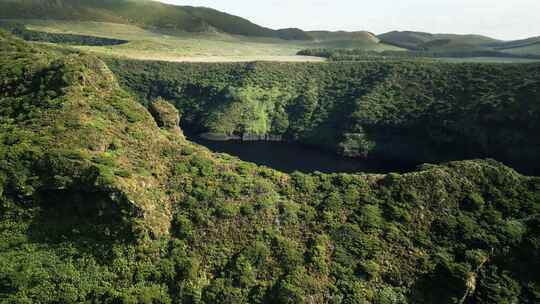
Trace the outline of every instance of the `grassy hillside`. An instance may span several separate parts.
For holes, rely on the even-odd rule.
[[[540,36],[538,37],[533,37],[525,39],[519,40],[510,41],[499,43],[495,45],[493,45],[497,48],[503,49],[507,49],[523,47],[540,43]]]
[[[521,55],[533,54],[540,55],[540,41],[536,43],[530,44],[523,46],[518,47],[514,47],[502,50],[503,52],[512,54]]]
[[[94,0],[90,1],[44,0],[0,0],[0,19],[16,20],[26,25],[32,30],[66,34],[84,35],[127,40],[133,43],[119,47],[107,47],[85,48],[85,50],[116,56],[123,55],[137,59],[149,59],[173,61],[242,61],[265,60],[290,61],[313,61],[317,58],[300,58],[294,56],[300,49],[318,47],[341,48],[360,48],[371,51],[400,50],[403,49],[381,43],[373,34],[366,32],[307,32],[293,28],[273,30],[262,27],[241,18],[204,7],[174,6],[148,0]]]
[[[211,132],[227,135],[242,133],[258,136],[269,134],[339,152],[350,156],[386,158],[394,160],[420,162],[481,157],[492,157],[511,163],[528,172],[539,172],[540,164],[537,160],[540,144],[536,135],[540,130],[540,64],[454,64],[429,61],[370,61],[351,63],[301,64],[252,63],[244,64],[174,64],[168,63],[112,60],[108,64],[120,78],[121,83],[136,92],[144,102],[160,96],[173,101],[184,116],[183,125],[200,133]],[[257,112],[257,116],[248,115],[243,112]]]
[[[15,20],[25,24],[28,29],[35,31],[66,35],[76,35],[91,36],[130,41],[126,44],[114,46],[72,46],[79,49],[103,55],[126,57],[138,59],[177,61],[243,61],[266,60],[289,61],[322,61],[322,59],[313,57],[309,58],[294,56],[300,49],[305,48],[308,42],[286,41],[281,39],[238,36],[219,33],[187,33],[170,35],[166,34],[161,34],[135,26],[115,23],[45,20],[19,20]]]
[[[356,40],[360,40],[369,41],[373,43],[378,43],[379,39],[373,34],[369,32],[365,31],[351,32],[339,31],[335,32],[327,31],[310,31],[306,32],[318,42],[327,41],[333,41]]]
[[[393,31],[376,36],[387,43],[389,43],[409,49],[417,48],[416,47],[421,44],[430,41],[432,38],[432,34],[428,33],[420,32],[413,32],[409,31],[401,32],[397,31]]]
[[[188,33],[171,35],[155,33],[135,26],[112,23],[47,20],[23,20],[19,19],[15,22],[26,24],[27,28],[33,31],[64,35],[75,35],[90,36],[128,41],[129,43],[116,46],[74,46],[79,49],[109,56],[117,56],[138,59],[173,61],[209,61],[213,62],[242,61],[323,61],[321,58],[296,56],[297,52],[302,49],[316,47],[359,47],[366,50],[380,51],[389,50],[400,50],[399,48],[379,43],[371,37],[360,35],[358,39],[349,41],[328,39],[323,41],[304,42],[298,41],[285,41],[281,39],[267,38],[257,38],[216,33]]]
[[[313,39],[313,43],[310,47],[319,47],[347,49],[354,48],[359,48],[368,51],[400,50],[404,50],[405,49],[381,43],[381,41],[372,33],[365,31],[351,32],[339,31],[335,32],[325,31],[311,31],[307,32]]]
[[[438,166],[425,165],[416,172],[402,175],[326,174],[286,174],[248,164],[226,155],[218,155],[185,140],[176,126],[178,119],[173,107],[162,100],[153,103],[151,114],[120,87],[105,63],[91,56],[35,47],[0,32],[0,129],[0,299],[8,303],[425,303],[537,303],[540,299],[540,276],[529,270],[539,268],[540,179],[523,176],[497,162],[480,160],[456,162]]]
[[[0,0],[0,19],[18,20],[25,24],[33,25],[39,19],[41,23],[76,24],[102,23],[101,27],[113,27],[103,32],[98,32],[99,38],[106,37],[115,32],[114,27],[132,28],[134,32],[128,32],[115,39],[128,40],[128,36],[134,37],[131,44],[120,47],[100,47],[86,50],[117,56],[122,54],[135,59],[149,59],[173,61],[251,61],[255,60],[300,61],[313,61],[313,58],[297,58],[291,57],[301,49],[316,48],[351,49],[361,49],[365,51],[402,51],[409,50],[435,52],[467,52],[504,50],[508,53],[524,55],[538,55],[535,38],[505,42],[479,35],[434,34],[408,31],[395,31],[376,36],[368,31],[348,32],[313,31],[307,32],[294,28],[275,30],[262,27],[242,18],[204,7],[178,6],[165,4],[157,1],[146,0]],[[85,29],[79,25],[75,25],[79,32],[68,34],[87,35],[94,29]],[[165,45],[155,40],[155,36],[169,40]],[[142,36],[135,36],[142,31],[147,33]],[[70,26],[63,31],[72,31]],[[52,39],[53,43],[63,39]]]
[[[489,44],[495,44],[501,41],[495,39],[479,35],[467,35],[445,34],[434,34],[421,32],[403,31],[394,31],[378,35],[378,37],[382,42],[402,47],[413,50],[433,51],[443,49],[447,50],[479,48]]]
[[[309,40],[309,36],[296,33],[289,38],[289,31],[277,31],[259,26],[244,19],[208,8],[170,5],[149,0],[28,0],[0,0],[0,18],[19,19],[54,19],[78,21],[93,21],[108,22],[134,25],[152,30],[165,31],[173,33],[184,32],[208,32],[217,31],[232,34],[259,37],[271,37],[275,38]]]
[[[384,43],[393,45],[416,51],[445,52],[450,52],[461,51],[465,52],[478,51],[500,51],[517,55],[540,55],[538,47],[539,43],[539,37],[533,37],[520,40],[506,41],[502,41],[479,35],[432,34],[420,32],[402,31],[393,31],[377,36]]]

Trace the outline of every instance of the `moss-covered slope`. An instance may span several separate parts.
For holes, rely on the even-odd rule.
[[[540,279],[536,271],[540,257],[540,179],[523,176],[495,161],[483,160],[456,162],[438,166],[427,165],[405,175],[285,174],[242,162],[229,156],[214,154],[185,140],[174,125],[178,117],[162,99],[152,107],[152,115],[119,86],[104,62],[79,53],[64,57],[54,51],[36,48],[0,33],[0,106],[0,301],[8,303],[515,303],[537,303],[540,299]]]

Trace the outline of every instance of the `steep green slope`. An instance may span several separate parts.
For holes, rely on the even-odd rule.
[[[217,31],[232,34],[261,37],[271,37],[287,39],[310,39],[307,35],[296,33],[290,37],[288,31],[276,31],[256,25],[242,18],[224,13],[209,8],[169,5],[149,0],[28,0],[0,0],[0,18],[13,19],[52,19],[86,21],[98,21],[137,25],[145,28],[174,33],[179,31],[196,32]]]
[[[188,130],[200,133],[207,132],[261,138],[269,135],[320,147],[355,157],[375,157],[416,163],[480,157],[493,157],[512,164],[529,173],[539,172],[540,166],[536,156],[540,153],[540,139],[536,135],[540,130],[540,64],[449,64],[425,61],[374,61],[352,63],[300,64],[251,63],[247,64],[177,64],[153,62],[110,60],[109,65],[120,78],[121,83],[138,94],[143,101],[162,96],[174,102],[183,114],[183,124]],[[257,112],[256,116],[240,115],[245,112]]]
[[[0,300],[7,303],[458,303],[537,303],[540,298],[540,276],[529,270],[539,268],[540,179],[525,177],[496,162],[477,160],[451,163],[439,166],[425,165],[416,172],[402,175],[286,174],[248,164],[226,155],[216,155],[185,140],[177,127],[178,118],[173,107],[161,99],[151,105],[151,114],[116,84],[115,77],[101,60],[82,54],[65,54],[31,46],[0,32],[0,130]]]

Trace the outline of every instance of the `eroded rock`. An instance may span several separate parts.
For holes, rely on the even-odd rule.
[[[167,101],[163,99],[159,98],[150,104],[149,109],[150,113],[154,118],[158,126],[161,128],[183,136],[183,133],[179,125],[180,123],[180,115],[177,109],[172,104]]]

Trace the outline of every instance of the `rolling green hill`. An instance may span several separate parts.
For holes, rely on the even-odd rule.
[[[421,44],[432,40],[432,34],[420,32],[404,31],[405,32],[395,31],[390,32],[378,35],[379,39],[387,43],[409,49],[415,49]]]
[[[174,6],[148,0],[133,1],[127,0],[110,0],[74,1],[60,0],[56,1],[42,0],[0,0],[0,18],[16,19],[23,23],[31,23],[37,20],[59,20],[75,22],[94,22],[123,24],[135,26],[151,31],[179,36],[185,35],[186,32],[197,34],[204,34],[223,33],[233,35],[240,35],[253,38],[276,38],[287,40],[301,41],[310,45],[302,45],[302,47],[360,48],[377,51],[388,50],[400,50],[398,47],[382,44],[374,34],[367,32],[339,32],[319,31],[305,32],[299,29],[292,28],[273,30],[256,25],[244,19],[204,7]]]
[[[243,303],[294,304],[330,303],[419,304],[538,303],[540,299],[540,274],[532,270],[540,268],[540,178],[524,176],[494,160],[471,160],[424,166],[405,174],[286,174],[238,160],[228,155],[214,153],[185,139],[178,127],[179,113],[165,99],[152,100],[147,111],[129,91],[123,90],[106,63],[93,56],[65,49],[29,44],[0,31],[0,302],[10,303],[144,303],[161,304],[184,303],[219,304]],[[476,128],[461,131],[481,134],[482,127],[498,126],[507,141],[522,133],[524,126],[504,123],[509,119],[522,119],[537,112],[538,99],[521,99],[521,94],[538,94],[536,79],[520,82],[519,95],[504,90],[504,80],[522,77],[523,67],[509,67],[510,75],[491,72],[506,68],[498,66],[480,67],[478,71],[460,73],[462,66],[446,65],[449,75],[461,75],[463,87],[455,85],[456,103],[448,103],[446,88],[438,91],[440,79],[427,77],[442,67],[371,66],[371,78],[390,77],[370,92],[354,91],[367,69],[338,64],[330,66],[334,76],[350,79],[351,83],[334,83],[343,100],[353,99],[353,93],[369,95],[355,103],[353,115],[367,131],[397,139],[394,127],[407,128],[410,121],[430,122],[432,136],[440,138],[445,126],[442,118],[429,113],[445,114],[451,129],[460,129],[461,121],[452,123],[474,98],[472,117],[481,117]],[[199,91],[194,85],[179,89],[177,84],[198,81],[201,86],[211,83],[245,85],[258,78],[263,90],[270,80],[288,85],[285,75],[293,75],[296,84],[318,71],[319,76],[298,100],[298,113],[310,114],[318,86],[325,89],[323,65],[187,65],[180,74],[173,66],[165,64],[180,82],[162,83],[163,88],[200,99],[215,96],[216,91]],[[434,104],[422,97],[424,83],[442,98]],[[250,104],[264,103],[271,94],[262,94],[263,99],[247,96]],[[403,93],[414,101],[413,105],[393,90],[404,84]],[[519,107],[516,100],[527,100],[530,108]],[[147,74],[136,74],[143,78],[155,72],[151,65]],[[300,122],[310,122],[308,117],[294,116]],[[486,80],[492,75],[498,78],[492,85]],[[238,71],[257,78],[238,77]],[[419,86],[401,80],[416,80]]]
[[[538,43],[535,43],[523,46],[502,49],[503,52],[519,55],[535,54],[540,55],[540,42],[536,42]]]
[[[378,37],[382,42],[402,47],[413,50],[438,51],[442,49],[447,50],[452,50],[461,49],[468,50],[481,48],[489,44],[495,44],[501,41],[495,39],[479,35],[467,35],[445,34],[434,34],[422,32],[404,31],[394,31],[378,35]]]
[[[533,37],[525,39],[511,41],[503,42],[498,43],[493,45],[493,47],[501,49],[507,49],[524,47],[540,43],[540,36],[536,37]]]
[[[421,32],[403,31],[391,31],[377,36],[382,42],[415,51],[442,52],[454,52],[458,51],[469,52],[492,51],[500,51],[518,55],[539,55],[540,37],[533,37],[525,39],[509,41],[503,41],[479,35],[434,34]]]
[[[3,23],[25,24],[27,30],[22,32],[32,32],[31,37],[36,36],[61,39],[50,39],[51,42],[63,40],[67,42],[74,40],[69,38],[84,36],[95,37],[99,40],[107,39],[129,41],[121,45],[74,45],[70,43],[72,47],[102,55],[152,60],[175,61],[215,62],[244,61],[324,61],[317,57],[296,56],[299,50],[309,48],[332,47],[342,47],[359,48],[372,51],[403,50],[400,48],[380,43],[371,36],[360,35],[354,40],[335,40],[329,39],[318,41],[291,41],[275,38],[250,37],[212,32],[213,33],[178,33],[169,35],[141,28],[137,26],[106,22],[73,21],[59,20],[13,19]],[[292,37],[297,30],[287,29]]]
[[[0,0],[0,18],[19,19],[23,18],[30,19],[51,19],[85,21],[97,21],[136,25],[147,29],[163,31],[172,33],[179,32],[208,32],[217,31],[232,34],[256,37],[270,37],[288,39],[310,40],[309,36],[298,30],[289,30],[277,31],[259,26],[239,17],[231,15],[208,8],[170,5],[148,0],[5,0]]]
[[[281,60],[293,60],[289,57],[302,49],[318,48],[341,49],[359,49],[365,51],[399,51],[410,50],[442,53],[494,51],[501,51],[518,55],[540,55],[537,47],[538,37],[513,41],[502,41],[479,35],[433,34],[424,32],[402,31],[393,31],[377,36],[367,31],[346,32],[342,31],[305,31],[295,28],[290,28],[275,30],[260,26],[245,19],[209,8],[171,5],[149,0],[0,0],[0,19],[16,20],[28,25],[34,24],[38,21],[45,22],[83,23],[96,22],[109,25],[116,24],[135,27],[158,35],[167,35],[185,38],[188,33],[194,35],[195,40],[175,42],[173,47],[161,48],[159,41],[147,41],[134,43],[119,47],[92,48],[96,52],[116,55],[123,53],[132,58],[180,61],[185,59],[185,55],[192,46],[178,48],[179,44],[183,46],[187,43],[195,46],[197,41],[222,41],[222,36],[241,36],[245,39],[275,39],[264,47],[272,51],[265,56],[249,56],[255,53],[248,50],[260,47],[256,45],[241,45],[236,56],[245,58],[239,60],[269,60],[277,53],[282,56]],[[216,57],[210,61],[218,61],[222,51],[229,46],[220,47],[218,42],[210,51],[189,55],[199,61],[206,61],[208,57]],[[227,54],[225,61],[233,60],[234,54]],[[121,40],[128,40],[127,35],[114,37]],[[71,39],[55,38],[50,43]],[[146,38],[132,35],[138,42]],[[99,34],[98,40],[102,40],[106,31]],[[80,32],[67,34],[88,35]],[[235,43],[243,43],[237,39]],[[91,41],[91,37],[84,40]],[[49,36],[41,34],[44,38]]]
[[[330,32],[332,31],[308,31],[307,34],[312,37],[313,41],[310,47],[317,48],[327,48],[346,49],[359,48],[367,51],[402,50],[402,48],[387,44],[381,43],[380,39],[371,32],[363,31],[350,32],[342,31]]]
[[[495,48],[507,53],[523,55],[524,54],[533,54],[540,55],[540,37],[534,37],[526,39],[511,41],[495,45]]]
[[[363,41],[367,43],[378,43],[381,41],[374,34],[366,31],[351,32],[341,31],[334,32],[328,31],[309,31],[308,34],[317,42],[342,41],[350,40]]]

